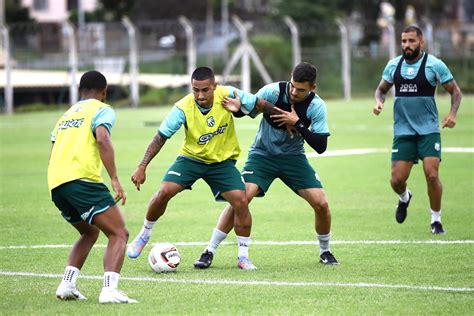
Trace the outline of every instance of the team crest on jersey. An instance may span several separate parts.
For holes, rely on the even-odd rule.
[[[413,75],[414,73],[414,68],[410,67],[408,68],[407,69],[407,74],[409,75]]]
[[[213,127],[215,125],[215,121],[213,117],[214,116],[209,116],[211,117],[207,118],[207,124],[209,127]]]
[[[438,142],[437,141],[434,145],[434,149],[437,151],[440,151],[441,147],[440,143]]]

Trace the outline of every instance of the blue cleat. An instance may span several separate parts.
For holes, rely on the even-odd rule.
[[[145,238],[141,236],[137,236],[129,245],[127,249],[127,256],[132,259],[136,259],[141,253],[143,249],[149,241],[149,237]]]

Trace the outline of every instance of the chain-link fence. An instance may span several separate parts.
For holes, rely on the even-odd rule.
[[[289,79],[296,55],[300,55],[299,60],[311,62],[318,67],[318,93],[326,98],[339,98],[344,96],[344,67],[349,67],[351,96],[367,96],[372,94],[380,79],[384,66],[393,54],[400,55],[400,35],[403,25],[395,25],[392,32],[386,27],[382,28],[374,22],[351,20],[342,21],[348,33],[348,66],[343,60],[344,45],[340,23],[311,23],[301,24],[295,21],[298,34],[296,47],[289,25],[282,21],[272,21],[242,22],[243,30],[232,20],[228,25],[218,22],[189,21],[190,31],[181,20],[162,20],[157,21],[139,21],[134,24],[138,66],[138,83],[140,87],[140,104],[158,102],[172,102],[173,93],[169,89],[180,86],[180,93],[188,87],[190,66],[209,65],[220,75],[229,70],[232,77],[226,77],[231,84],[238,86],[247,82],[245,70],[246,62],[250,63],[249,88],[253,92],[270,80],[276,81]],[[11,77],[15,106],[27,103],[68,103],[71,81],[71,36],[63,24],[10,24],[8,28],[9,33]],[[114,92],[110,95],[116,100],[128,98],[132,78],[130,74],[131,39],[124,23],[87,23],[83,29],[74,28],[77,74],[93,68],[105,73]],[[425,32],[425,50],[446,62],[464,92],[474,92],[473,68],[474,64],[474,25],[433,25],[425,21],[419,25]],[[167,89],[168,93],[155,93],[159,95],[170,95],[170,99],[153,101],[151,90]],[[2,69],[2,94],[5,94],[6,76]],[[248,45],[244,45],[244,34],[248,37]],[[4,51],[1,64],[4,68]],[[6,44],[3,37],[2,48]]]

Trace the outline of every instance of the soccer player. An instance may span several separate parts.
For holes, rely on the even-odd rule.
[[[71,250],[63,278],[56,292],[56,296],[62,300],[86,300],[85,296],[77,290],[76,283],[80,271],[101,231],[108,237],[108,243],[104,257],[104,282],[99,298],[99,303],[133,303],[137,302],[118,290],[119,274],[123,264],[128,236],[123,217],[116,203],[121,200],[123,206],[126,201],[126,195],[117,176],[113,147],[110,134],[115,121],[115,113],[108,104],[103,103],[106,97],[107,83],[106,78],[98,71],[88,71],[81,78],[79,87],[80,101],[70,107],[58,121],[51,134],[52,148],[48,169],[48,184],[52,199],[64,218],[68,222],[79,232],[80,236]],[[101,178],[102,162],[110,176],[112,187],[116,194],[114,199]]]
[[[226,108],[222,103],[224,98],[238,96],[242,103],[242,111],[252,116],[256,111],[261,110],[266,106],[274,107],[263,100],[259,100],[253,95],[228,86],[221,86],[216,83],[213,71],[207,67],[198,67],[191,76],[192,92],[177,102],[165,119],[149,145],[142,160],[131,178],[137,189],[146,181],[146,169],[149,163],[162,148],[166,141],[171,137],[183,126],[185,127],[185,138],[178,157],[165,174],[159,191],[153,195],[149,204],[143,227],[137,236],[129,246],[127,252],[128,256],[133,259],[138,257],[149,240],[153,226],[165,211],[168,203],[174,196],[185,189],[190,189],[194,182],[202,178],[210,187],[216,200],[226,200],[234,207],[235,213],[231,220],[236,232],[238,244],[238,268],[245,270],[252,270],[257,269],[249,259],[248,250],[252,220],[245,192],[245,187],[240,174],[235,165],[236,161],[240,154],[240,150],[234,126],[233,116],[231,110],[235,110],[231,104]]]
[[[317,70],[312,64],[304,62],[295,67],[290,81],[276,82],[263,87],[255,95],[275,105],[278,114],[269,115],[265,113],[253,144],[250,148],[248,158],[243,168],[242,175],[246,183],[246,192],[249,202],[255,197],[263,197],[275,179],[279,178],[293,191],[308,202],[315,212],[315,228],[320,247],[320,262],[327,265],[337,265],[338,262],[330,250],[331,214],[322,184],[317,174],[308,161],[304,153],[304,140],[320,154],[326,150],[329,133],[326,117],[326,107],[324,101],[314,92],[316,85]],[[236,208],[229,204],[223,211],[213,232],[209,244],[195,264],[196,268],[205,269],[210,267],[218,246],[222,242],[233,227],[232,218]],[[285,124],[296,130],[284,128]],[[230,99],[225,102],[237,102]]]
[[[451,108],[449,114],[442,120],[442,127],[454,128],[456,121],[456,117],[462,96],[460,89],[446,65],[439,59],[423,51],[424,43],[422,31],[416,26],[407,26],[401,34],[401,41],[402,55],[390,60],[387,64],[383,72],[382,78],[375,92],[375,99],[376,103],[373,109],[374,115],[379,115],[383,109],[386,95],[390,88],[395,84],[394,121],[394,134],[392,150],[391,185],[393,190],[399,195],[399,199],[395,214],[397,223],[403,223],[407,216],[407,210],[413,194],[407,187],[407,181],[413,166],[420,158],[423,162],[423,168],[427,184],[431,215],[431,233],[436,234],[444,234],[441,218],[442,185],[438,175],[441,158],[441,142],[437,108],[434,96],[438,81],[451,96]]]

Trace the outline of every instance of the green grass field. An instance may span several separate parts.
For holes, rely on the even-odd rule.
[[[474,139],[474,96],[465,96],[459,112],[456,129],[442,130],[443,158],[440,174],[444,187],[442,218],[447,234],[434,237],[429,231],[430,217],[426,186],[421,164],[414,168],[408,184],[414,195],[406,222],[402,225],[395,223],[394,212],[397,198],[389,186],[392,108],[390,99],[380,118],[372,115],[373,99],[359,99],[349,103],[333,100],[327,101],[330,131],[329,151],[374,148],[381,151],[367,154],[309,158],[322,179],[332,209],[332,250],[342,264],[336,267],[326,267],[318,263],[318,246],[314,243],[313,214],[309,206],[279,181],[275,182],[264,199],[255,199],[251,205],[253,220],[251,256],[259,270],[250,272],[236,269],[237,249],[233,232],[220,248],[210,269],[202,271],[193,269],[193,263],[204,248],[224,204],[215,202],[207,185],[200,181],[189,191],[182,192],[170,202],[167,212],[155,227],[152,237],[153,242],[175,242],[183,258],[176,274],[153,274],[146,261],[149,245],[139,260],[125,260],[119,287],[141,303],[127,306],[102,306],[97,302],[102,283],[102,258],[106,238],[102,235],[84,267],[77,286],[90,299],[82,302],[65,302],[55,299],[55,291],[63,272],[70,246],[78,235],[62,218],[49,198],[46,176],[50,145],[48,135],[61,112],[31,113],[0,117],[0,314],[87,314],[91,315],[142,314],[285,314],[289,315],[316,314],[393,314],[408,315],[427,314],[472,315],[474,308]],[[175,158],[183,137],[182,131],[172,138],[148,168],[147,181],[138,193],[129,179],[169,107],[117,110],[117,121],[113,134],[120,179],[128,194],[127,204],[122,208],[131,237],[135,236],[141,227],[149,198],[159,186],[163,174]],[[242,167],[259,123],[259,119],[242,118],[236,123],[243,154],[237,165]],[[437,99],[441,117],[449,111],[449,98],[441,97]],[[470,148],[471,152],[447,152],[446,148]]]

